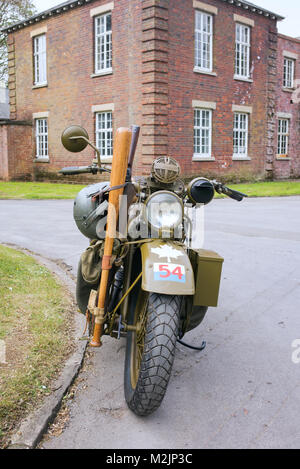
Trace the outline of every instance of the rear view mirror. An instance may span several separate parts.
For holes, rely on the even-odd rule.
[[[63,145],[68,151],[77,153],[83,151],[89,143],[89,137],[87,131],[80,126],[74,125],[65,129],[62,134],[61,139]]]

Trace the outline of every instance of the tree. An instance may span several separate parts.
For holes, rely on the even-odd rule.
[[[7,82],[8,75],[7,64],[7,34],[2,32],[2,29],[10,26],[24,19],[34,15],[37,12],[32,0],[0,0],[0,81],[4,81]]]

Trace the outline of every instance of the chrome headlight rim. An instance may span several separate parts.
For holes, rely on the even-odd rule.
[[[165,190],[161,190],[155,192],[148,197],[145,202],[144,209],[144,216],[146,221],[150,227],[159,232],[168,231],[173,230],[183,222],[184,212],[184,207],[183,202],[178,195],[171,191]],[[179,218],[177,223],[173,223],[165,226],[156,226],[153,224],[151,222],[148,215],[148,211],[149,203],[158,196],[162,195],[163,194],[167,194],[168,196],[172,196],[174,200],[174,202],[176,201],[180,206],[181,211],[181,215]]]

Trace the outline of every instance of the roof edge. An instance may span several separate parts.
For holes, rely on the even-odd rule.
[[[49,9],[27,18],[19,22],[9,26],[1,30],[2,32],[7,33],[15,32],[16,31],[32,25],[57,15],[62,14],[68,11],[85,5],[89,3],[92,3],[96,0],[69,0]]]
[[[238,6],[246,10],[248,10],[254,13],[265,16],[265,17],[269,17],[274,20],[275,19],[279,21],[283,20],[286,18],[284,17],[271,11],[265,9],[257,5],[252,3],[245,0],[224,0],[222,1],[233,5],[234,6]]]
[[[300,43],[300,38],[296,38],[291,36],[283,35],[285,34],[278,33],[278,37],[284,39],[292,41],[298,43]]]
[[[93,2],[96,0],[69,0],[65,2],[35,15],[3,29],[1,31],[5,33],[11,33],[26,27],[44,20],[50,17],[64,13],[74,8],[80,7]],[[286,18],[273,12],[267,10],[258,6],[247,1],[241,0],[219,0],[230,4],[233,6],[237,6],[256,14],[262,15],[269,18],[273,20],[281,21]]]

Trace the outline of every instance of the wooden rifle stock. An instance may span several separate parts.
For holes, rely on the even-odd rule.
[[[98,305],[95,311],[95,324],[93,337],[90,343],[91,347],[101,347],[101,336],[103,332],[104,316],[104,310],[108,281],[109,273],[111,266],[111,259],[119,209],[119,198],[122,194],[124,189],[123,187],[109,191],[109,202],[105,243],[104,248],[104,254],[102,264],[102,270],[98,298]],[[119,128],[116,133],[114,144],[113,156],[110,181],[110,187],[124,185],[126,176],[132,133],[130,129],[126,128]]]

